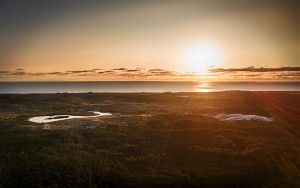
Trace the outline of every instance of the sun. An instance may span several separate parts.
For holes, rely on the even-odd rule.
[[[185,70],[190,71],[197,73],[206,73],[210,67],[217,67],[221,65],[221,63],[222,59],[220,50],[214,45],[212,44],[200,44],[198,45],[190,48],[185,51],[184,56],[184,64]]]

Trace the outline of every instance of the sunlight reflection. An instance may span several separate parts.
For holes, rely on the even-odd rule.
[[[199,83],[201,84],[197,85],[196,91],[199,92],[211,92],[212,90],[210,84],[206,82],[202,82],[204,83]]]

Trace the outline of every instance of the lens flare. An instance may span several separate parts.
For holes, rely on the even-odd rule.
[[[193,71],[193,72],[202,74],[207,72],[210,67],[216,67],[220,66],[222,61],[222,56],[220,50],[215,46],[211,44],[200,44],[202,45],[195,46],[189,49],[187,49],[184,55],[185,69],[188,71]]]

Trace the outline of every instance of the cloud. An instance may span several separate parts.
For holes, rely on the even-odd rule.
[[[24,71],[24,75],[33,76],[43,76],[48,74],[46,73],[41,72],[31,73],[25,73]]]
[[[53,78],[61,78],[65,80],[72,79],[76,79],[76,77],[85,77],[87,80],[93,77],[93,79],[115,79],[113,78],[122,79],[141,79],[139,80],[147,79],[151,80],[160,79],[177,79],[181,80],[188,79],[199,79],[206,78],[204,79],[227,80],[264,80],[268,79],[281,80],[300,80],[300,67],[284,67],[272,68],[262,67],[258,68],[254,67],[238,68],[218,68],[210,69],[210,71],[205,74],[200,74],[193,72],[177,72],[159,68],[146,70],[142,68],[128,69],[124,67],[108,69],[107,70],[103,69],[77,70],[64,71],[44,72],[28,72],[21,68],[17,69],[13,71],[1,70],[0,71],[1,80],[7,80],[20,79],[20,77],[27,76],[26,78],[35,77],[35,79],[46,78],[50,79]]]
[[[162,69],[152,69],[148,70],[148,72],[161,72],[165,70]]]
[[[100,71],[96,73],[99,75],[109,75],[114,74],[117,72],[114,70],[103,70],[105,71]]]
[[[120,68],[116,68],[112,69],[112,71],[116,71],[129,72],[137,72],[141,70],[140,68],[133,69],[129,69],[122,67]]]
[[[171,76],[174,74],[170,71],[162,71],[158,72],[151,72],[150,76]]]
[[[257,68],[252,66],[253,67],[237,68],[219,68],[209,69],[210,73],[214,75],[214,77],[218,77],[219,79],[228,80],[238,79],[243,80],[252,80],[250,79],[259,80],[300,80],[300,67],[275,67],[277,68],[261,67]]]
[[[0,71],[0,75],[9,75],[11,73],[8,71]]]
[[[10,72],[10,75],[13,75],[22,76],[27,74],[23,71],[13,71],[15,72]]]
[[[108,71],[104,71],[104,73],[114,73],[114,71],[112,70],[106,70]]]
[[[284,72],[276,75],[277,78],[286,79],[300,79],[300,72]]]
[[[84,73],[95,72],[92,70],[74,70],[70,71],[66,71],[69,73],[76,74],[80,73]]]
[[[128,70],[126,68],[122,67],[120,68],[115,68],[111,70],[118,71],[123,71]]]
[[[140,69],[127,69],[126,72],[136,72],[140,71]]]
[[[252,67],[238,68],[217,68],[209,69],[209,71],[214,72],[273,72],[290,71],[300,71],[300,67],[286,67],[270,68],[262,67],[258,68],[251,66]]]
[[[163,69],[151,69],[147,71],[147,76],[179,76],[180,74],[181,73],[176,74],[175,72]]]
[[[250,74],[244,73],[246,74],[232,74],[236,77],[259,77],[263,75],[263,73],[254,74]]]
[[[46,74],[51,75],[67,75],[70,73],[66,72],[49,72]]]

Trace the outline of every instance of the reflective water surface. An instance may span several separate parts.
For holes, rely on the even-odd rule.
[[[73,93],[100,92],[201,92],[224,91],[232,90],[255,91],[300,91],[300,82],[294,81],[296,82],[262,81],[232,82],[186,82],[164,81],[99,81],[95,82],[12,82],[0,82],[0,93],[4,94],[5,93],[60,93],[64,92]]]

